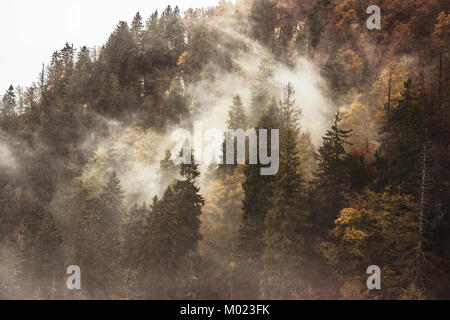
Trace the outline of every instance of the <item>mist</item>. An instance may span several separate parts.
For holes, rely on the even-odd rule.
[[[154,14],[139,12],[128,22],[118,20],[109,37],[83,39],[87,47],[73,47],[71,39],[50,57],[31,86],[7,89],[0,103],[0,299],[351,299],[411,298],[445,296],[447,288],[436,290],[411,277],[403,257],[417,253],[421,239],[432,236],[444,249],[450,241],[446,232],[447,179],[446,134],[446,54],[442,47],[447,26],[441,6],[435,3],[410,18],[424,21],[426,38],[407,45],[401,41],[416,30],[405,21],[385,23],[387,30],[369,31],[365,29],[365,11],[352,2],[245,0],[221,3],[210,8],[167,7]],[[179,128],[194,134],[195,124],[201,123],[203,134],[210,128],[224,132],[229,128],[280,130],[279,167],[277,175],[260,175],[262,164],[219,164],[196,159],[190,165],[172,162],[178,152],[172,133]],[[399,291],[368,292],[361,275],[373,257],[379,257],[390,272],[386,282]],[[65,285],[67,265],[81,266],[83,290],[69,290]],[[419,274],[427,274],[420,263],[411,267]],[[429,255],[444,256],[448,253],[436,249]],[[53,44],[42,42],[47,50],[54,50]],[[215,149],[222,149],[225,139],[219,140]],[[430,47],[430,53],[418,49]]]

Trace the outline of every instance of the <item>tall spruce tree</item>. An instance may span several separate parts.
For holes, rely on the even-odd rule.
[[[244,166],[244,174],[245,180],[242,186],[244,191],[243,208],[243,221],[239,231],[238,247],[236,257],[238,263],[236,267],[234,295],[239,299],[244,299],[247,297],[260,297],[259,285],[260,287],[261,274],[263,270],[261,257],[264,251],[264,233],[265,227],[264,223],[266,215],[270,207],[270,200],[273,195],[273,186],[275,177],[271,175],[262,176],[260,171],[263,166],[262,164]],[[279,129],[280,125],[279,118],[279,107],[274,98],[268,107],[268,111],[259,120],[257,128],[268,129],[268,138],[271,134],[271,129]],[[267,145],[268,154],[272,153],[270,142]]]
[[[237,164],[237,139],[233,136],[226,134],[222,146],[222,158],[223,164],[220,164],[217,168],[215,175],[223,177],[234,174],[235,169]],[[233,97],[233,101],[228,112],[227,129],[234,130],[241,129],[245,131],[248,127],[248,123],[245,109],[240,96],[237,95]],[[231,144],[232,142],[234,145],[234,155],[232,164],[227,164],[226,161],[227,144]]]
[[[14,91],[14,87],[11,85],[6,92],[3,97],[0,106],[1,107],[0,114],[0,124],[1,128],[7,132],[13,130],[15,126],[14,121],[16,118],[16,96]]]
[[[30,297],[41,299],[63,299],[64,277],[64,267],[63,244],[62,239],[53,216],[38,204],[34,204],[34,208],[26,218],[24,223],[23,246],[20,259],[21,269],[21,276]]]
[[[401,187],[410,194],[418,197],[419,194],[417,184],[420,180],[421,166],[419,159],[425,141],[424,108],[417,97],[414,97],[411,91],[412,82],[409,80],[404,83],[404,88],[399,99],[391,105],[390,112],[386,112],[386,120],[380,133],[381,139],[381,147],[377,150],[378,166],[378,183],[381,188],[389,185],[395,188]]]
[[[145,222],[149,213],[149,207],[144,203],[141,206],[136,203],[128,212],[122,225],[122,234],[123,238],[122,249],[122,267],[124,270],[124,298],[129,299],[139,297],[139,286],[137,278],[141,251],[141,242],[145,228]]]
[[[261,284],[261,290],[264,298],[276,298],[280,299],[301,298],[304,286],[304,275],[302,276],[304,248],[305,244],[304,233],[307,228],[308,209],[306,198],[306,189],[302,171],[301,160],[298,143],[299,137],[299,122],[301,115],[301,111],[295,103],[293,97],[295,93],[292,85],[288,83],[285,90],[280,112],[283,132],[280,150],[280,168],[273,185],[273,195],[270,201],[270,207],[265,218],[265,228],[264,237],[265,245],[263,257],[264,269]]]
[[[229,129],[241,129],[245,130],[248,126],[246,113],[242,101],[241,96],[237,95],[233,97],[233,101],[228,113],[228,119],[227,124]]]
[[[199,193],[199,188],[195,185],[200,174],[198,167],[192,156],[190,164],[180,164],[180,171],[181,179],[178,179],[166,189],[161,199],[155,197],[147,221],[142,243],[142,251],[139,278],[143,285],[142,292],[142,297],[163,299],[174,298],[177,294],[177,284],[179,280],[180,268],[191,253],[197,251],[198,242],[201,238],[200,229],[200,220],[201,208],[204,204],[204,199]]]
[[[121,259],[121,240],[119,230],[119,226],[122,218],[122,212],[123,190],[115,172],[113,172],[99,196],[84,192],[85,197],[81,200],[83,204],[79,205],[81,210],[74,233],[72,241],[73,246],[72,259],[83,271],[85,294],[92,299],[108,299],[121,296],[121,267],[120,263]]]
[[[339,212],[343,207],[345,203],[346,179],[347,173],[345,165],[345,161],[347,154],[345,150],[345,145],[349,145],[348,139],[352,130],[348,130],[342,129],[339,125],[341,118],[338,111],[335,116],[331,127],[322,138],[323,144],[318,151],[318,169],[314,174],[316,178],[315,185],[316,183],[313,220],[316,226],[325,231],[327,227],[331,227]]]

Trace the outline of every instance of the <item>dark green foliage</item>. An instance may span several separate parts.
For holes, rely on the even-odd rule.
[[[347,190],[346,159],[347,153],[344,147],[349,144],[348,139],[352,130],[345,130],[338,126],[341,119],[340,114],[336,112],[331,129],[327,130],[326,134],[323,138],[323,144],[318,151],[318,169],[315,174],[316,178],[316,194],[317,198],[315,202],[318,206],[315,211],[313,219],[316,225],[322,228],[325,226],[331,226],[345,203],[345,191]]]
[[[53,216],[38,205],[34,204],[30,214],[25,218],[22,249],[20,261],[21,269],[21,278],[24,284],[24,290],[30,290],[29,292],[34,298],[43,299],[59,299],[63,298],[63,289],[65,284],[64,277],[64,268],[63,245],[62,238],[58,230]]]
[[[298,145],[299,123],[301,115],[301,111],[295,103],[294,97],[295,93],[292,83],[288,83],[284,90],[284,97],[280,104],[280,117],[282,125],[282,133],[280,151],[280,170],[276,175],[272,186],[273,194],[270,198],[269,208],[264,220],[265,229],[264,234],[265,247],[262,259],[264,266],[261,283],[261,291],[264,298],[275,299],[296,299],[300,298],[305,287],[305,277],[300,273],[304,267],[303,262],[305,250],[305,242],[304,233],[308,227],[307,220],[309,215],[306,200],[306,188],[302,170],[302,165]]]
[[[201,236],[199,231],[201,208],[204,204],[204,199],[199,193],[199,188],[195,185],[200,173],[192,157],[192,164],[181,164],[180,169],[181,180],[178,179],[166,189],[161,199],[155,197],[151,207],[151,211],[147,218],[145,231],[141,245],[142,252],[140,262],[139,280],[142,286],[141,293],[143,298],[157,298],[162,299],[175,298],[177,294],[176,282],[180,280],[177,275],[181,272],[181,267],[191,253],[195,253]]]
[[[261,260],[265,245],[264,240],[265,227],[264,223],[266,215],[270,207],[270,201],[273,195],[274,176],[262,176],[260,173],[261,165],[246,165],[244,169],[245,181],[243,185],[244,194],[243,207],[244,212],[242,225],[239,231],[238,256],[239,263],[236,272],[236,284],[235,293],[238,298],[244,298],[250,296],[259,297],[259,288],[261,276],[263,269]],[[278,129],[280,125],[278,114],[279,110],[276,104],[270,104],[268,112],[263,115],[260,120],[257,128],[264,128],[268,129],[268,137],[270,137],[270,129]],[[271,150],[271,146],[268,142],[268,152],[270,155]]]
[[[270,0],[254,0],[252,3],[251,9],[249,17],[252,24],[251,27],[252,36],[263,44],[268,45],[272,42],[272,35],[274,31],[276,19],[275,2]]]
[[[381,146],[377,153],[379,157],[379,175],[382,185],[390,185],[396,187],[402,187],[411,194],[417,195],[417,183],[420,179],[420,168],[419,157],[425,137],[424,118],[424,110],[418,99],[412,96],[410,90],[411,82],[409,81],[404,84],[404,90],[401,97],[386,116],[387,118],[384,127],[381,132]]]
[[[276,176],[273,186],[273,196],[270,203],[270,208],[265,218],[265,231],[264,235],[265,247],[263,258],[264,266],[263,279],[261,283],[261,290],[264,298],[281,299],[296,299],[300,298],[305,287],[305,277],[302,273],[305,248],[304,232],[307,227],[308,209],[306,202],[305,182],[301,172],[301,162],[296,140],[298,136],[294,130],[288,128],[281,147],[280,162],[280,170]]]
[[[0,99],[0,299],[60,299],[224,298],[239,299],[272,298],[298,299],[333,298],[449,298],[450,224],[448,68],[448,14],[443,1],[421,1],[419,6],[400,0],[378,0],[383,12],[382,30],[368,30],[364,26],[366,7],[361,1],[308,0],[304,1],[246,0],[205,9],[190,9],[183,15],[177,6],[153,13],[146,21],[138,11],[130,23],[120,21],[103,47],[77,49],[69,43],[55,52],[31,87],[10,86]],[[280,130],[280,167],[276,176],[261,176],[261,165],[212,165],[209,174],[203,176],[206,204],[199,190],[200,170],[197,164],[175,166],[168,151],[162,159],[152,195],[125,191],[114,171],[118,169],[126,187],[134,184],[127,166],[114,158],[122,149],[105,154],[95,152],[119,133],[142,132],[165,138],[175,126],[192,126],[192,121],[214,109],[203,98],[226,99],[231,106],[227,126],[232,129],[264,128]],[[302,123],[292,83],[279,91],[277,80],[314,69],[320,70],[323,81],[317,83],[330,106],[345,110],[344,122],[338,112],[320,144],[314,145],[315,132],[306,132],[312,121]],[[381,265],[387,291],[366,294],[364,269],[372,263]],[[65,290],[66,266],[80,265],[82,274],[82,291]],[[240,97],[225,87],[235,76],[248,82],[237,91],[250,94]],[[157,194],[150,206],[143,204],[127,207],[139,197],[148,199]],[[100,163],[100,178],[90,171],[91,158]],[[259,73],[250,72],[255,66],[245,60],[254,58],[260,65]],[[146,161],[142,176],[156,163]],[[102,161],[113,162],[113,168],[101,168]],[[303,56],[314,68],[303,68]],[[249,97],[248,114],[242,101]],[[345,126],[341,123],[351,123],[354,135]],[[307,102],[297,101],[309,113]],[[401,93],[397,87],[408,78]],[[378,138],[372,128],[380,125]]]
[[[80,211],[74,232],[72,242],[73,249],[72,250],[71,261],[83,270],[84,286],[86,294],[91,299],[108,299],[120,296],[121,282],[120,274],[121,270],[120,260],[121,254],[121,240],[119,236],[119,224],[123,216],[122,199],[123,201],[123,191],[119,181],[115,173],[113,173],[99,196],[92,195],[82,186],[78,193],[78,206]]]

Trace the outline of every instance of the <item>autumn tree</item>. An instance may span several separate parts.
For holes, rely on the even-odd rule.
[[[419,236],[418,204],[411,196],[400,193],[394,193],[389,188],[382,193],[377,193],[367,190],[351,201],[351,206],[342,210],[335,224],[332,234],[338,243],[323,243],[323,249],[330,262],[340,271],[337,279],[342,281],[340,292],[343,298],[352,299],[370,298],[397,299],[405,298],[419,299],[424,298],[424,293],[415,281],[415,264],[417,249],[420,241]],[[379,265],[383,276],[383,290],[368,290],[365,284],[366,275],[365,271],[369,265]]]

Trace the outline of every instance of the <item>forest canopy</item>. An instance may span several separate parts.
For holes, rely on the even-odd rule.
[[[301,0],[238,0],[234,3],[222,1],[215,7],[182,11],[172,6],[144,17],[139,11],[130,22],[120,21],[102,46],[74,48],[69,42],[50,57],[35,82],[26,87],[11,85],[0,98],[0,299],[450,299],[450,168],[449,49],[450,21],[448,0]],[[278,174],[263,176],[259,171],[266,164],[204,164],[192,157],[190,164],[174,164],[170,136],[175,128],[193,129],[195,120],[215,128],[280,130]],[[379,265],[383,279],[383,290],[368,290],[366,268],[371,265]],[[66,285],[68,265],[79,265],[82,275],[82,290],[69,290]],[[375,4],[381,8],[381,30],[366,28],[367,6]]]

